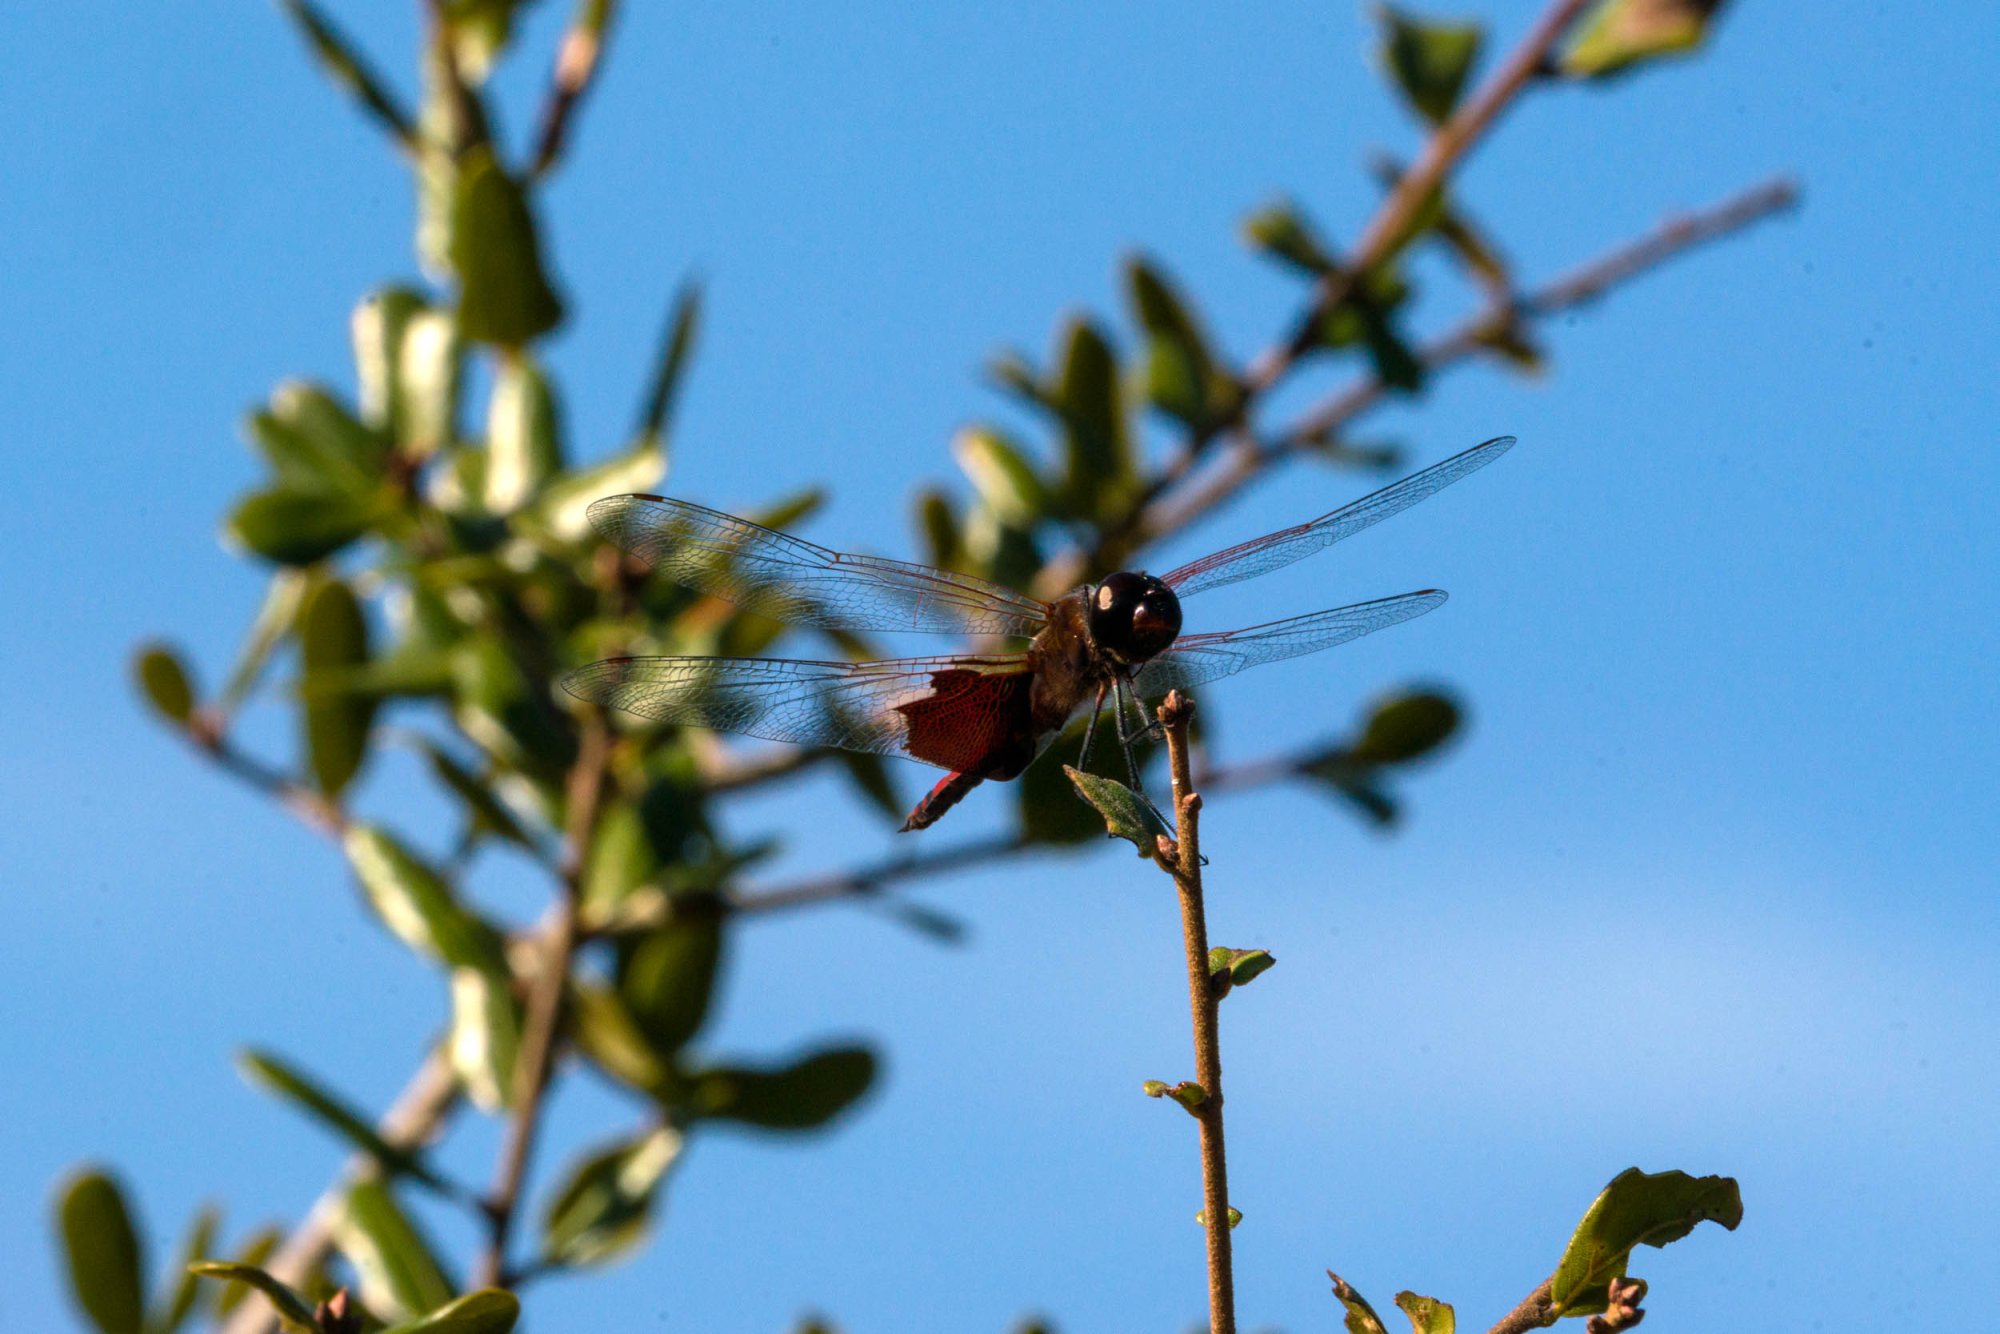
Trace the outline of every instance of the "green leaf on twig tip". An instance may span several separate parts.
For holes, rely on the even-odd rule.
[[[952,441],[953,454],[987,507],[1003,522],[1029,527],[1045,516],[1050,504],[1046,486],[1019,446],[999,431],[989,427],[975,426],[962,429]]]
[[[175,650],[161,642],[153,641],[141,646],[133,660],[133,670],[143,696],[165,720],[183,726],[191,719],[194,706],[194,690],[184,661]]]
[[[523,1024],[522,1006],[513,994],[509,974],[480,967],[454,967],[450,973],[451,1022],[446,1050],[451,1064],[474,1105],[492,1114],[512,1106],[516,1067]]]
[[[1461,725],[1462,712],[1453,698],[1436,691],[1411,691],[1387,699],[1373,709],[1361,737],[1348,752],[1350,759],[1363,764],[1405,763],[1430,753],[1450,739]]]
[[[1064,427],[1065,474],[1061,499],[1067,513],[1082,518],[1109,518],[1120,513],[1138,487],[1134,452],[1119,378],[1117,358],[1108,339],[1096,325],[1084,318],[1071,321],[1063,334],[1059,374],[1053,398]]]
[[[634,439],[663,447],[668,436],[673,408],[677,400],[683,372],[699,330],[703,295],[700,283],[689,279],[676,293],[658,361],[641,413]]]
[[[791,1064],[775,1068],[716,1067],[699,1073],[694,1084],[692,1111],[707,1119],[728,1120],[774,1130],[809,1130],[823,1126],[865,1094],[875,1079],[879,1062],[871,1050],[855,1045],[820,1050]]]
[[[1338,266],[1330,250],[1298,208],[1289,201],[1278,201],[1254,212],[1243,221],[1243,233],[1248,244],[1268,256],[1315,278],[1331,273]]]
[[[1413,1334],[1455,1334],[1455,1311],[1449,1304],[1405,1290],[1395,1295],[1395,1303],[1409,1318],[1413,1327]]]
[[[398,104],[386,87],[342,33],[308,0],[280,0],[282,6],[300,27],[321,66],[332,81],[353,96],[385,130],[404,143],[414,140],[414,131],[409,113]]]
[[[1640,1243],[1660,1248],[1683,1237],[1702,1221],[1714,1221],[1733,1231],[1744,1213],[1737,1181],[1723,1176],[1695,1177],[1677,1170],[1649,1175],[1634,1166],[1616,1176],[1596,1198],[1575,1230],[1551,1279],[1551,1309],[1565,1316],[1603,1311],[1610,1281],[1624,1276],[1631,1249]]]
[[[534,218],[526,192],[496,161],[489,145],[480,145],[467,152],[458,164],[452,198],[449,255],[460,284],[458,326],[468,340],[517,347],[557,326],[564,308],[545,271]]]
[[[1147,336],[1146,391],[1151,404],[1195,429],[1204,428],[1228,415],[1236,406],[1237,390],[1230,378],[1217,370],[1217,362],[1196,319],[1166,277],[1144,258],[1134,258],[1127,263],[1127,282],[1137,319]]]
[[[1228,1226],[1232,1230],[1238,1226],[1243,1218],[1242,1211],[1232,1206],[1226,1209],[1225,1215]],[[1194,1216],[1197,1223],[1206,1226],[1206,1209],[1200,1211]]]
[[[225,519],[222,535],[230,544],[281,565],[306,566],[331,555],[369,532],[385,512],[381,499],[375,495],[359,496],[290,489],[282,486],[246,496]]]
[[[1384,24],[1383,62],[1412,107],[1433,126],[1448,118],[1456,104],[1483,43],[1484,29],[1478,24],[1444,23],[1420,19],[1386,4],[1379,10]]]
[[[348,584],[335,578],[319,583],[300,610],[298,633],[303,674],[301,710],[305,747],[316,786],[328,798],[337,798],[355,777],[369,753],[369,731],[378,705],[374,695],[344,688],[345,681],[369,661],[369,631],[361,606]]]
[[[456,966],[477,968],[494,973],[504,972],[506,964],[499,932],[463,908],[457,901],[445,881],[384,830],[368,825],[353,826],[342,843],[368,901],[391,931],[413,949]]]
[[[520,1308],[518,1299],[511,1293],[498,1289],[482,1289],[457,1299],[423,1317],[385,1329],[380,1334],[510,1334],[519,1319]]]
[[[408,1175],[436,1188],[445,1183],[425,1166],[412,1150],[391,1145],[346,1102],[320,1085],[306,1073],[272,1053],[248,1048],[237,1055],[238,1070],[247,1081],[269,1090],[302,1111],[359,1150],[370,1155],[385,1172]]]
[[[71,1177],[58,1193],[57,1216],[73,1297],[96,1328],[106,1334],[140,1334],[145,1325],[142,1245],[121,1187],[107,1172],[88,1168]]]
[[[1345,1309],[1344,1328],[1351,1334],[1388,1334],[1381,1320],[1362,1296],[1334,1272],[1327,1269],[1327,1276],[1332,1281],[1333,1293]]]
[[[283,1328],[296,1334],[316,1334],[319,1328],[311,1304],[297,1292],[255,1264],[230,1261],[205,1261],[189,1265],[189,1272],[199,1276],[240,1284],[264,1294],[271,1304]]]
[[[1211,977],[1226,975],[1232,986],[1244,986],[1276,964],[1275,958],[1264,949],[1234,949],[1226,947],[1211,947],[1208,956],[1208,964]]]
[[[362,1298],[370,1310],[388,1319],[407,1321],[443,1306],[453,1299],[453,1285],[441,1268],[433,1250],[400,1207],[385,1184],[373,1180],[353,1183],[333,1215],[332,1230],[336,1246],[350,1260],[360,1281]]]
[[[1139,856],[1151,859],[1156,853],[1158,836],[1171,833],[1148,802],[1130,788],[1114,779],[1088,773],[1065,765],[1063,771],[1082,798],[1098,811],[1110,837],[1121,838],[1133,843]]]
[[[1721,0],[1603,0],[1571,29],[1572,34],[1555,62],[1563,73],[1580,78],[1598,78],[1617,74],[1657,57],[1688,52],[1701,43],[1712,19],[1721,6]]]
[[[598,1265],[620,1257],[641,1242],[647,1230],[660,1184],[682,1148],[682,1135],[669,1127],[660,1127],[635,1139],[623,1141],[588,1156],[571,1168],[567,1179],[547,1209],[542,1246],[544,1256],[553,1263],[568,1265]]]
[[[1158,1080],[1146,1080],[1142,1085],[1142,1093],[1151,1098],[1163,1098],[1169,1094],[1172,1087],[1165,1082]]]

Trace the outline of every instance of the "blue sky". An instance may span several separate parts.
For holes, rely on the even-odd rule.
[[[1410,784],[1407,828],[1384,839],[1304,790],[1219,800],[1205,823],[1216,939],[1271,948],[1281,966],[1225,1009],[1241,1307],[1247,1327],[1335,1328],[1328,1265],[1383,1303],[1403,1286],[1445,1297],[1480,1329],[1545,1274],[1590,1195],[1627,1164],[1738,1175],[1747,1219],[1634,1263],[1654,1285],[1650,1329],[1918,1327],[1955,1318],[1991,1263],[2000,1027],[1994,778],[2000,296],[1994,180],[2000,33],[1983,3],[1925,7],[1735,5],[1706,59],[1527,103],[1466,171],[1462,194],[1535,277],[1778,170],[1806,183],[1804,211],[1647,279],[1550,330],[1556,374],[1536,385],[1473,370],[1378,425],[1424,463],[1503,431],[1524,444],[1493,469],[1320,560],[1190,604],[1203,629],[1438,584],[1452,604],[1392,634],[1209,691],[1226,754],[1245,758],[1346,723],[1391,682],[1443,679],[1471,700],[1465,743]],[[0,9],[0,297],[3,394],[0,844],[14,915],[1,941],[1,1329],[57,1329],[69,1319],[45,1236],[49,1183],[81,1157],[117,1162],[161,1237],[210,1193],[230,1203],[232,1230],[301,1209],[334,1163],[326,1142],[233,1077],[228,1054],[248,1041],[289,1051],[372,1105],[394,1093],[440,1007],[435,980],[371,925],[330,850],[188,756],[142,717],[125,682],[130,644],[168,631],[216,676],[258,594],[256,574],[216,546],[215,518],[256,473],[233,423],[282,376],[347,377],[345,315],[364,290],[411,269],[403,171],[313,72],[272,9],[208,4]],[[908,497],[949,468],[950,431],[1000,408],[977,368],[1004,345],[1041,352],[1064,311],[1117,309],[1117,260],[1136,246],[1163,257],[1238,354],[1270,338],[1291,292],[1233,239],[1246,209],[1285,192],[1349,235],[1373,203],[1362,151],[1415,137],[1372,71],[1360,7],[1304,1],[1247,5],[635,6],[550,203],[558,267],[579,319],[553,349],[578,450],[608,451],[629,423],[668,292],[692,269],[712,295],[667,490],[730,509],[830,481],[815,538],[909,555]],[[879,1038],[890,1075],[867,1110],[812,1146],[717,1136],[682,1165],[655,1245],[612,1274],[536,1291],[537,1329],[773,1330],[816,1307],[860,1330],[996,1329],[1035,1309],[1074,1332],[1186,1327],[1202,1313],[1191,1127],[1136,1088],[1188,1068],[1175,913],[1157,873],[1109,849],[941,881],[921,896],[970,920],[970,943],[944,951],[859,911],[804,913],[744,932],[713,1046],[756,1055],[839,1032]],[[743,803],[736,827],[795,833],[779,874],[868,858],[892,840],[830,787],[807,783]],[[1332,508],[1368,482],[1304,470],[1233,505],[1162,555],[1179,559]],[[415,6],[384,1],[335,8],[401,78]],[[585,1085],[557,1101],[552,1143],[612,1132],[617,1102]],[[517,138],[543,67],[539,54],[504,73]],[[450,1161],[483,1179],[493,1135],[468,1129]],[[526,42],[545,52],[563,7],[541,7]],[[965,834],[998,813],[985,793],[952,818]],[[1487,5],[1505,41],[1535,7]],[[531,911],[502,869],[481,892]],[[409,784],[386,771],[368,797],[387,808]]]

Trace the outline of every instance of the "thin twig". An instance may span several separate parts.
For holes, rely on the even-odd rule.
[[[1552,1307],[1552,1279],[1545,1280],[1512,1311],[1491,1327],[1488,1334],[1523,1334],[1527,1331],[1547,1327],[1556,1323],[1559,1315]]]
[[[737,891],[724,897],[729,912],[747,915],[869,896],[897,882],[970,865],[985,865],[1037,850],[1055,850],[1051,845],[1034,842],[1017,833],[986,837],[914,854],[904,854],[849,871],[807,878],[768,889]]]
[[[1418,359],[1428,373],[1444,370],[1491,351],[1491,340],[1513,328],[1572,310],[1604,296],[1608,291],[1707,243],[1732,234],[1792,207],[1800,196],[1795,182],[1777,177],[1734,196],[1711,209],[1669,217],[1648,234],[1597,257],[1509,303],[1487,309],[1419,350]],[[1247,440],[1193,480],[1182,493],[1161,499],[1139,526],[1140,542],[1153,542],[1174,534],[1215,508],[1268,468],[1334,438],[1387,397],[1387,385],[1372,371],[1325,398],[1268,441]]]
[[[617,8],[617,0],[579,0],[577,13],[562,39],[545,104],[535,153],[529,173],[534,178],[546,175],[560,159],[574,113],[601,67],[606,32]]]
[[[562,1003],[578,937],[578,914],[588,850],[598,820],[609,752],[609,735],[601,714],[591,711],[583,719],[578,754],[571,771],[566,800],[567,825],[561,876],[561,896],[539,950],[540,962],[531,985],[514,1075],[512,1109],[493,1187],[483,1205],[489,1222],[488,1241],[479,1266],[479,1286],[504,1286],[508,1283],[507,1245],[519,1205],[558,1042]]]
[[[222,770],[272,799],[313,831],[337,839],[345,832],[348,822],[344,811],[336,802],[232,745],[219,720],[205,714],[197,714],[186,731],[194,747]]]
[[[1203,1221],[1206,1234],[1211,1334],[1234,1334],[1235,1324],[1231,1241],[1223,1119],[1224,1107],[1219,1028],[1219,993],[1210,975],[1199,841],[1199,815],[1203,799],[1192,783],[1188,727],[1194,715],[1194,702],[1175,689],[1158,710],[1168,752],[1176,830],[1170,847],[1162,847],[1159,860],[1175,879],[1180,902],[1196,1063],[1196,1078],[1204,1097],[1190,1110],[1198,1122],[1203,1181]]]

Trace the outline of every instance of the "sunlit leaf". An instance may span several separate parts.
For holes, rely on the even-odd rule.
[[[792,1064],[775,1068],[721,1067],[705,1070],[696,1077],[693,1108],[702,1116],[780,1130],[807,1130],[823,1126],[865,1094],[875,1079],[878,1063],[874,1053],[863,1046],[824,1049]]]
[[[282,1239],[281,1231],[274,1225],[266,1225],[253,1233],[240,1245],[233,1263],[250,1268],[256,1268],[265,1264],[276,1251]],[[216,1299],[216,1313],[221,1316],[228,1316],[248,1298],[253,1289],[248,1283],[230,1280],[223,1283]]]
[[[426,458],[455,439],[464,353],[455,316],[449,310],[428,309],[412,314],[403,335],[398,356],[402,390],[402,406],[397,437],[400,447],[413,458]]]
[[[577,737],[548,693],[547,684],[529,677],[497,635],[474,633],[453,648],[453,671],[456,699],[454,717],[466,734],[503,765],[549,781],[559,781],[574,760]]]
[[[590,503],[607,495],[646,490],[656,485],[666,474],[667,461],[664,449],[657,439],[643,439],[630,450],[583,471],[573,471],[548,486],[531,511],[535,524],[563,542],[578,543],[592,532],[586,512]]]
[[[468,1294],[453,1301],[423,1317],[387,1328],[380,1334],[507,1334],[514,1329],[520,1314],[519,1300],[510,1292],[489,1288]]]
[[[360,1281],[362,1298],[370,1310],[390,1320],[408,1320],[446,1305],[454,1297],[454,1286],[444,1273],[433,1250],[395,1200],[386,1184],[368,1179],[352,1184],[331,1217],[334,1242],[353,1266]]]
[[[1436,125],[1447,118],[1455,106],[1483,43],[1484,31],[1480,24],[1446,23],[1422,19],[1384,4],[1380,10],[1384,26],[1382,59],[1411,106],[1429,122]]]
[[[451,1065],[474,1104],[489,1113],[503,1110],[511,1105],[523,1021],[520,1003],[514,998],[507,974],[476,967],[454,967],[450,973],[451,1019],[447,1048]]]
[[[350,318],[350,334],[356,366],[360,419],[392,440],[397,439],[406,416],[401,356],[410,321],[426,307],[423,296],[411,288],[392,285],[371,293],[356,306]]]
[[[1064,771],[1078,794],[1097,810],[1110,837],[1124,839],[1132,843],[1141,857],[1151,858],[1156,854],[1158,836],[1171,833],[1149,802],[1124,784],[1108,777],[1088,773],[1066,765]]]
[[[470,340],[517,347],[557,326],[563,315],[562,303],[545,273],[535,221],[525,190],[497,163],[489,146],[479,145],[467,151],[458,162],[451,212],[449,256],[460,285],[458,320],[461,335]]]
[[[339,796],[355,776],[369,753],[369,734],[377,703],[371,695],[340,688],[341,678],[368,663],[370,632],[359,602],[345,581],[327,578],[314,589],[301,608],[298,634],[303,674],[301,708],[305,747],[316,786],[331,799]]]
[[[662,1126],[634,1140],[620,1142],[591,1154],[574,1165],[546,1211],[542,1247],[545,1258],[566,1265],[597,1265],[621,1257],[644,1239],[660,1183],[679,1153],[682,1141],[678,1131]]]
[[[370,904],[392,932],[412,948],[453,965],[504,973],[506,965],[499,933],[463,908],[457,901],[446,882],[391,835],[378,828],[359,823],[348,830],[343,845]]]
[[[1662,1247],[1686,1236],[1701,1222],[1713,1220],[1732,1232],[1742,1219],[1743,1207],[1737,1181],[1723,1176],[1695,1177],[1677,1170],[1648,1175],[1634,1166],[1616,1176],[1592,1203],[1572,1236],[1551,1279],[1552,1308],[1565,1316],[1604,1310],[1608,1282],[1624,1276],[1630,1252],[1639,1244]]]
[[[70,1177],[60,1190],[57,1203],[58,1222],[73,1297],[95,1327],[105,1334],[141,1334],[145,1326],[143,1260],[141,1243],[123,1192],[116,1181],[103,1171],[88,1168]]]
[[[1327,1274],[1333,1285],[1333,1293],[1345,1310],[1344,1327],[1350,1334],[1386,1334],[1386,1329],[1381,1320],[1362,1296],[1330,1269]]]
[[[638,1091],[652,1095],[662,1094],[672,1081],[669,1067],[614,991],[581,980],[572,985],[565,1016],[571,1038],[584,1055],[610,1077]]]
[[[168,645],[155,641],[143,645],[133,658],[134,673],[144,697],[163,718],[177,725],[185,725],[193,715],[194,693],[188,670],[179,654]]]
[[[1723,0],[1603,0],[1577,23],[1556,61],[1563,72],[1576,77],[1595,78],[1621,73],[1654,58],[1688,52],[1699,46]]]
[[[550,479],[563,470],[563,453],[556,398],[546,376],[531,358],[517,351],[500,356],[490,401],[487,442],[488,461],[484,479],[484,507],[495,514],[509,513],[532,499]]]
[[[1395,1303],[1410,1319],[1414,1334],[1455,1334],[1455,1311],[1449,1304],[1405,1290],[1395,1295]]]
[[[254,1263],[231,1261],[209,1261],[190,1265],[190,1272],[202,1277],[220,1280],[262,1293],[269,1301],[282,1327],[294,1334],[317,1334],[319,1327],[311,1304],[301,1295]],[[221,1309],[232,1309],[235,1302]]]
[[[449,23],[455,62],[462,78],[473,84],[484,82],[513,37],[515,15],[523,0],[444,0],[444,9]]]
[[[994,428],[975,426],[962,429],[955,437],[951,446],[956,459],[985,503],[1002,519],[1020,525],[1031,525],[1046,514],[1050,505],[1045,485],[1019,446]]]
[[[237,1066],[245,1079],[270,1091],[302,1111],[354,1147],[372,1156],[386,1172],[410,1175],[436,1188],[444,1183],[424,1165],[413,1151],[390,1145],[352,1106],[320,1085],[306,1073],[275,1054],[254,1048],[238,1053]]]

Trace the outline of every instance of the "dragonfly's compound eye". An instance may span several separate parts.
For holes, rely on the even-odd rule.
[[[1181,629],[1182,615],[1178,599],[1172,590],[1156,577],[1123,571],[1109,576],[1092,591],[1089,628],[1099,648],[1125,663],[1139,663],[1151,658],[1171,644]]]

